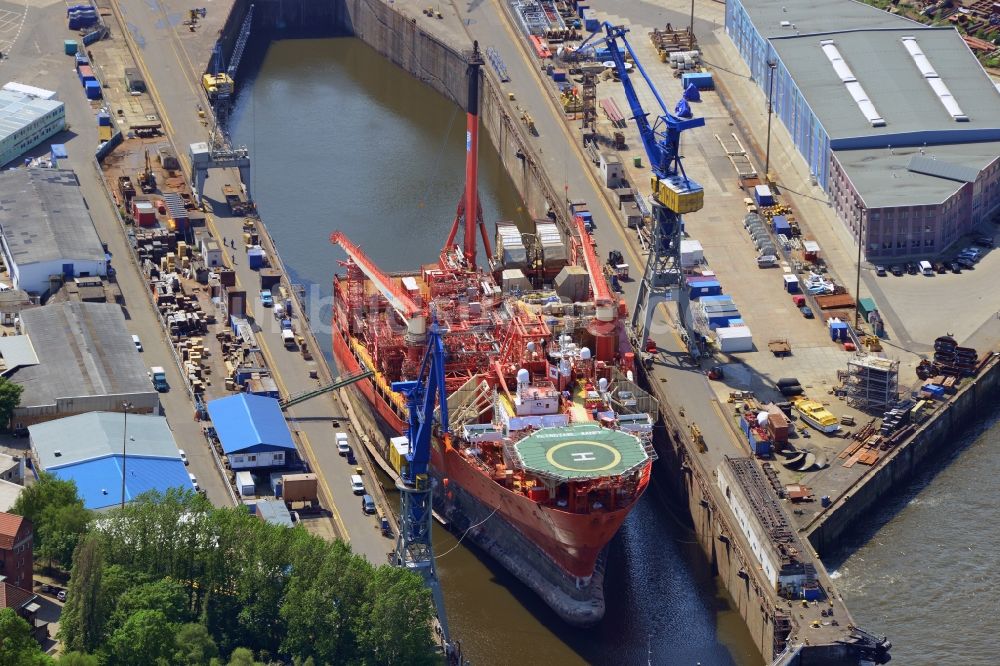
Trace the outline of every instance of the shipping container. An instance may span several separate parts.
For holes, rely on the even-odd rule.
[[[758,206],[770,206],[774,204],[773,196],[769,186],[767,185],[757,185],[754,189],[754,198]]]
[[[682,88],[686,89],[688,86],[693,84],[698,90],[709,90],[714,89],[714,84],[713,75],[709,72],[687,72],[682,75]]]
[[[800,290],[799,280],[797,276],[789,274],[785,274],[783,277],[785,289],[788,294],[797,294]]]
[[[241,497],[250,497],[255,495],[255,484],[251,473],[247,471],[240,471],[236,473],[236,487]]]
[[[77,52],[79,46],[76,40],[64,40],[64,51],[65,55],[75,55]]]
[[[283,499],[287,502],[318,502],[318,482],[316,474],[312,473],[305,473],[303,474],[288,474],[282,475],[281,479]]]
[[[753,351],[753,344],[752,335],[749,327],[744,326],[740,327],[735,327],[717,328],[716,333],[719,348],[722,353],[729,353],[748,352]]]

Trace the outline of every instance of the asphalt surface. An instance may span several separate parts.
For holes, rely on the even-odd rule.
[[[233,504],[224,482],[216,467],[199,423],[194,420],[194,403],[183,388],[184,384],[168,346],[168,342],[150,300],[143,276],[131,261],[126,239],[96,168],[93,157],[98,144],[95,111],[86,99],[74,70],[73,60],[62,52],[62,41],[78,36],[65,28],[65,5],[61,3],[41,7],[29,2],[28,16],[19,37],[5,49],[2,63],[4,79],[56,90],[65,106],[69,130],[57,135],[29,154],[33,156],[45,153],[51,143],[65,142],[69,158],[60,165],[73,169],[78,175],[82,191],[99,235],[109,245],[125,304],[125,313],[129,332],[138,335],[143,343],[142,362],[147,366],[165,367],[171,390],[160,395],[161,405],[179,448],[185,451],[189,460],[189,471],[194,474],[212,503],[220,506]]]
[[[210,40],[214,34],[209,23],[193,34],[182,26],[175,27],[169,18],[186,11],[187,5],[174,7],[167,3],[142,0],[122,0],[116,4],[128,29],[128,36],[133,53],[138,53],[150,92],[183,166],[189,166],[188,144],[209,139],[209,133],[197,114],[198,104],[208,105],[198,84],[202,68],[195,65],[186,47],[199,51],[197,41]],[[349,541],[353,549],[375,563],[383,563],[393,543],[381,535],[376,518],[362,513],[360,497],[354,495],[349,486],[349,476],[355,472],[336,451],[333,433],[346,430],[356,451],[360,451],[358,438],[347,419],[340,420],[340,428],[332,425],[334,419],[347,415],[337,396],[325,395],[290,408],[287,413],[289,425],[298,435],[302,450],[314,464],[313,470],[320,475],[321,503],[332,512],[338,535]],[[322,383],[309,375],[318,369],[317,361],[306,361],[297,350],[285,350],[281,339],[280,325],[269,309],[261,306],[259,274],[249,268],[245,251],[239,241],[235,249],[229,249],[227,260],[236,271],[238,284],[247,291],[249,315],[255,323],[256,334],[283,396],[293,396],[319,387]],[[221,193],[222,184],[240,182],[236,170],[211,170],[203,194],[213,210],[208,223],[215,237],[230,240],[242,238],[242,217],[232,217]],[[227,7],[212,7],[212,17],[221,23]],[[305,328],[301,312],[296,311],[293,321],[297,332]],[[358,462],[366,467],[366,482],[373,478],[365,457],[360,454]],[[322,353],[312,344],[317,357]]]

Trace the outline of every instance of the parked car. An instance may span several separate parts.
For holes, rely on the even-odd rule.
[[[886,271],[886,267],[883,265],[876,265],[875,270],[877,276],[886,276],[887,272]]]
[[[904,275],[904,271],[902,266],[897,264],[892,266],[890,270],[893,275],[898,277]]]
[[[973,258],[967,255],[960,255],[956,258],[955,262],[961,266],[967,269],[972,269],[976,262]]]
[[[194,474],[190,473],[189,474],[189,479],[193,486],[195,491],[200,491],[200,487],[196,478]]]
[[[361,495],[365,493],[365,489],[363,480],[361,476],[355,474],[350,476],[350,481],[352,492],[357,495]]]
[[[181,459],[184,465],[189,465],[189,461],[186,455],[186,453],[183,449],[179,449],[178,451],[180,459]]]
[[[959,275],[962,271],[962,266],[957,262],[951,262],[950,267],[951,272]]]
[[[261,291],[260,295],[261,301],[263,307],[273,307],[273,299],[272,294],[270,290],[265,289]]]
[[[369,515],[376,513],[376,507],[373,499],[369,494],[364,494],[361,501],[362,509],[363,513]]]
[[[934,265],[935,269],[938,274],[943,274],[947,273],[948,268],[945,263],[941,262],[936,262]]]
[[[994,247],[994,238],[989,236],[980,236],[974,239],[973,243],[978,246],[990,248]]]
[[[66,601],[66,591],[64,590],[60,590],[56,595],[56,597],[59,601],[64,602]]]
[[[342,456],[346,456],[350,450],[350,447],[348,441],[347,434],[339,431],[335,436],[338,454]]]
[[[916,275],[919,273],[919,269],[917,263],[912,261],[906,263],[905,268],[906,272],[911,275]]]
[[[131,337],[135,347],[138,352],[143,352],[143,346],[140,339],[138,335],[132,335]]]
[[[806,306],[800,306],[799,310],[803,316],[808,319],[812,319],[814,316],[814,314],[810,307]]]
[[[347,463],[351,465],[356,465],[357,461],[353,449],[349,448],[346,454]]]

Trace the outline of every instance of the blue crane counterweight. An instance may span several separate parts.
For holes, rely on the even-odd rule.
[[[401,507],[396,547],[392,557],[393,564],[420,573],[431,590],[436,607],[443,638],[447,644],[450,640],[442,592],[436,572],[432,542],[433,485],[428,473],[434,424],[435,407],[439,404],[441,433],[448,433],[448,411],[445,384],[445,355],[442,333],[435,321],[428,329],[426,351],[416,380],[392,382],[392,390],[406,395],[409,410],[408,431],[409,446],[397,485],[401,498]]]
[[[681,323],[687,321],[688,295],[680,262],[680,243],[683,232],[681,215],[701,209],[704,203],[704,189],[685,174],[679,149],[681,132],[705,125],[704,118],[681,119],[669,112],[667,107],[626,37],[627,28],[604,22],[604,36],[598,40],[605,42],[622,84],[631,112],[652,170],[651,178],[653,223],[648,257],[632,315],[632,328],[638,329],[640,316],[644,313],[640,336],[640,348],[645,348],[654,309],[659,302],[671,299],[676,292]],[[643,109],[625,62],[626,51],[649,88],[661,109],[653,125],[649,120],[649,113]],[[697,357],[696,334],[687,330],[690,351]],[[595,31],[577,50],[583,50],[600,31]],[[624,46],[624,52],[618,45],[619,39]]]

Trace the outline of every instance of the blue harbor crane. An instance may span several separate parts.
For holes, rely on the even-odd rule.
[[[396,485],[401,497],[401,507],[395,552],[391,554],[393,564],[420,573],[432,593],[445,646],[450,642],[443,597],[435,566],[432,544],[432,518],[433,482],[428,473],[434,426],[435,406],[439,407],[441,436],[447,437],[449,430],[447,397],[445,385],[445,354],[442,332],[434,320],[428,329],[426,349],[417,379],[393,382],[391,386],[394,392],[402,393],[407,400],[409,414],[407,435],[409,440],[409,448],[400,467],[400,478]]]
[[[682,214],[700,210],[704,204],[704,189],[686,175],[679,150],[680,136],[683,131],[704,126],[704,118],[681,119],[670,112],[626,37],[627,28],[603,22],[604,36],[594,39],[601,31],[595,31],[578,47],[578,53],[590,45],[602,42],[607,45],[610,59],[624,88],[632,118],[636,125],[651,168],[652,195],[651,200],[652,227],[649,242],[649,252],[633,311],[631,325],[640,339],[640,348],[645,348],[655,307],[661,302],[677,298],[679,320],[685,328],[687,346],[693,357],[698,358],[702,352],[701,336],[690,328],[688,313],[689,295],[680,262],[681,242],[683,235]],[[626,51],[658,103],[660,112],[651,125],[648,113],[642,107],[625,60]],[[643,313],[642,328],[637,328]]]

